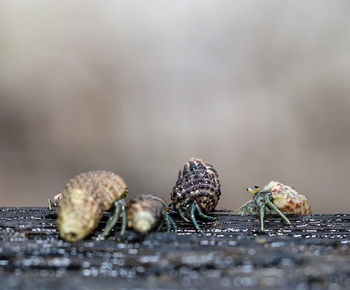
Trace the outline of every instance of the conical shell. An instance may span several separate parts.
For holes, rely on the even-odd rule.
[[[118,200],[126,190],[126,185],[123,179],[114,173],[105,171],[90,171],[92,172],[83,173],[73,178],[66,186],[59,204],[57,211],[57,223],[60,235],[62,239],[73,242],[82,239],[91,233],[97,226],[104,212],[112,206],[114,201]]]
[[[198,158],[191,158],[185,165],[183,169],[179,171],[178,178],[171,194],[171,199],[176,203],[181,203],[188,197],[193,197],[197,202],[204,213],[208,213],[215,209],[221,194],[220,185],[217,173],[213,166]]]

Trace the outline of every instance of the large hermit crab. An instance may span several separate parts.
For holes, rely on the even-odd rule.
[[[74,242],[84,238],[94,231],[103,215],[103,213],[113,207],[115,208],[109,220],[103,233],[99,237],[100,239],[107,235],[116,224],[121,215],[122,223],[121,234],[124,233],[126,226],[126,205],[124,200],[128,190],[124,181],[120,176],[108,171],[99,170],[97,171],[91,171],[77,175],[68,182],[63,193],[55,195],[54,200],[49,200],[49,207],[54,206],[58,206],[57,211],[57,222],[59,233],[62,239],[70,242]]]
[[[212,221],[216,218],[208,215],[207,214],[214,210],[218,203],[221,193],[220,184],[217,171],[213,167],[212,165],[198,158],[191,158],[179,172],[177,181],[171,193],[171,198],[173,202],[170,206],[177,211],[183,220],[187,222],[191,222],[199,232],[203,235],[203,233],[198,224],[196,218],[196,214],[203,219]]]

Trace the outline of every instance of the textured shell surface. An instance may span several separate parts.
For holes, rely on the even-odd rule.
[[[127,215],[127,224],[129,228],[133,228],[141,232],[147,231],[153,228],[159,223],[161,216],[162,211],[166,209],[166,202],[162,199],[156,196],[148,194],[143,194],[135,197],[130,200],[128,204]]]
[[[290,213],[302,214],[306,214],[311,213],[311,209],[308,201],[305,195],[298,193],[295,189],[290,186],[286,185],[276,181],[271,181],[265,186],[263,190],[270,191],[272,195],[273,199],[273,203],[283,212]]]
[[[191,197],[195,199],[197,203],[204,213],[208,213],[213,210],[214,210],[218,203],[221,193],[220,184],[217,171],[213,167],[213,166],[202,160],[197,158],[192,158],[185,164],[183,169],[179,171],[178,178],[171,194],[171,199],[176,203],[182,203],[186,198]]]
[[[126,185],[123,179],[112,172],[104,171],[92,171],[78,175],[69,181],[65,188],[58,206],[57,213],[57,222],[59,231],[62,238],[68,241],[77,241],[89,235],[97,226],[104,212],[112,206],[114,201],[118,200],[126,190]]]

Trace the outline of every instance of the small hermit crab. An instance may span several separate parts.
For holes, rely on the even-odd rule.
[[[104,212],[110,209],[114,204],[114,211],[106,226],[101,238],[107,235],[117,222],[121,214],[122,217],[122,225],[121,234],[124,233],[126,226],[126,216],[125,203],[124,199],[127,192],[127,188],[123,179],[119,176],[111,172],[99,170],[100,171],[92,171],[78,175],[69,181],[65,188],[64,192],[55,196],[53,203],[49,200],[49,206],[58,204],[57,215],[57,223],[59,232],[62,239],[70,242],[74,242],[82,239],[89,235],[97,226]]]
[[[184,166],[183,170],[180,170],[178,174],[178,178],[171,194],[171,198],[173,202],[169,205],[180,214],[182,219],[188,222],[192,222],[199,233],[204,234],[198,225],[195,217],[196,213],[202,218],[208,220],[215,220],[215,218],[207,215],[210,212],[215,209],[221,194],[220,185],[218,174],[211,164],[209,164],[198,158],[191,158]]]
[[[48,200],[48,206],[51,211],[52,207],[57,207],[60,200],[62,199],[63,193],[57,193],[59,194],[54,195],[53,200],[49,199]]]
[[[264,214],[275,213],[279,214],[284,221],[290,224],[289,219],[282,213],[306,214],[311,213],[311,209],[307,199],[304,195],[297,192],[291,187],[275,181],[270,181],[261,191],[259,186],[255,186],[255,190],[247,188],[248,191],[253,194],[253,198],[241,207],[238,213],[242,215],[253,214],[260,214],[260,225],[261,231],[264,231]]]
[[[168,209],[166,204],[164,200],[156,196],[148,194],[143,194],[135,197],[130,200],[128,204],[127,211],[127,226],[131,228],[140,233],[146,233],[154,229],[158,226],[157,230],[160,230],[165,222],[167,226],[168,233],[172,227],[176,233],[177,227],[175,223],[168,213]]]

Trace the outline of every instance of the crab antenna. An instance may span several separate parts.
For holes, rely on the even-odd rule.
[[[253,186],[255,187],[256,192],[260,192],[260,186],[258,185]]]
[[[255,191],[249,187],[248,187],[245,189],[251,193],[251,194],[255,194]]]

